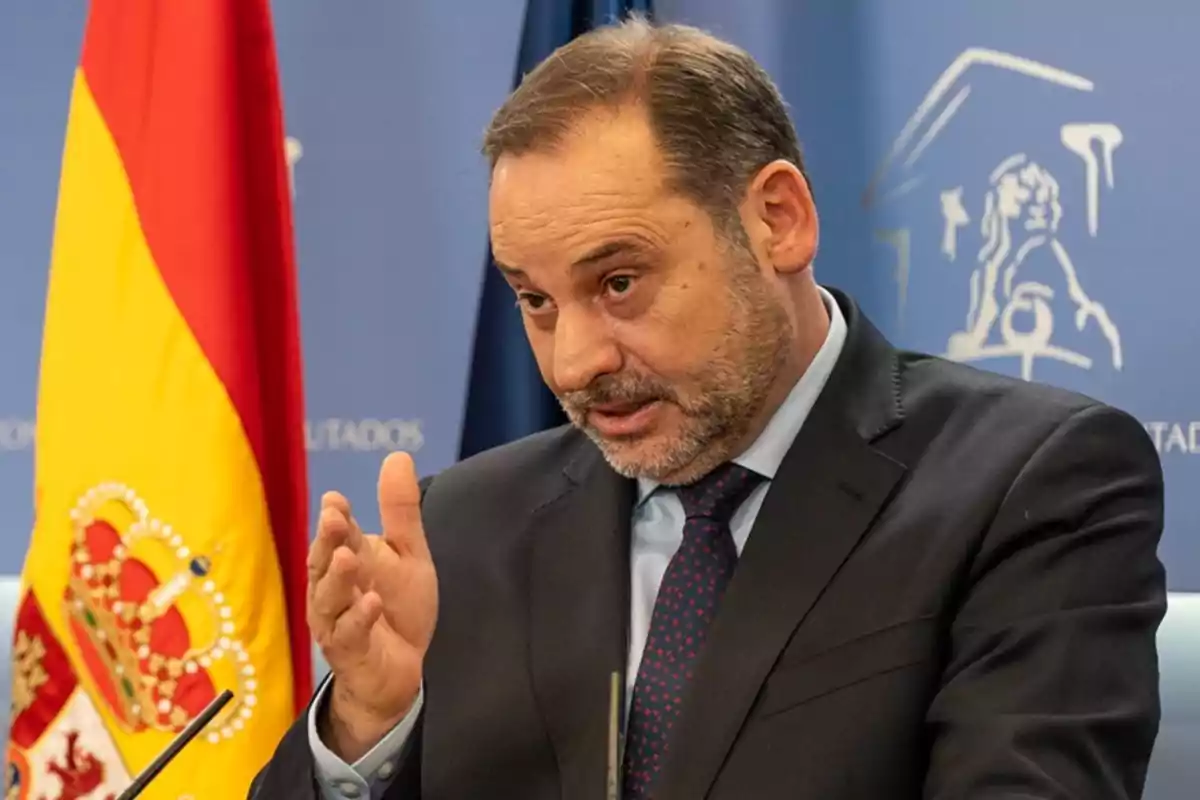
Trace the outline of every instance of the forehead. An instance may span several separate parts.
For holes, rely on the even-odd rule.
[[[572,195],[607,194],[655,194],[662,181],[662,161],[650,125],[643,112],[634,107],[623,107],[618,109],[599,109],[586,114],[573,124],[569,132],[553,146],[515,156],[505,155],[500,158],[493,173],[490,199],[493,211],[510,211],[513,206]]]
[[[498,159],[489,193],[489,215],[494,250],[524,249],[542,240],[568,244],[573,240],[603,234],[607,228],[624,225],[666,226],[679,211],[678,198],[671,197],[664,186],[665,166],[646,117],[636,109],[593,111],[580,120],[556,147]]]

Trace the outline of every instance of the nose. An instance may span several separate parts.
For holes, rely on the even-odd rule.
[[[621,352],[606,321],[591,309],[574,304],[569,307],[560,309],[554,335],[553,378],[559,393],[577,391],[585,388],[598,377],[619,371],[621,364]]]

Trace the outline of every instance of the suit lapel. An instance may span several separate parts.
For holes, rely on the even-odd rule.
[[[614,474],[591,443],[584,443],[566,471],[566,488],[535,512],[531,524],[532,539],[530,576],[531,656],[534,690],[559,765],[563,798],[602,797],[606,767],[610,674],[618,670],[623,688],[626,668],[629,607],[629,547],[634,484]]]
[[[659,800],[696,800],[707,795],[761,687],[787,641],[891,497],[906,469],[870,444],[901,421],[896,353],[843,296],[839,296],[850,329],[838,365],[779,469],[753,527],[698,666],[656,795]]]

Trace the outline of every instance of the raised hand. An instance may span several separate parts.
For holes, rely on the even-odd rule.
[[[411,457],[402,453],[389,454],[381,469],[378,490],[382,535],[365,535],[354,520],[348,501],[335,491],[323,495],[316,537],[310,550],[308,565],[308,625],[334,675],[329,713],[322,721],[322,740],[349,763],[361,757],[409,712],[417,697],[422,678],[422,664],[436,625],[438,600],[436,574],[424,534],[420,514],[420,494]]]

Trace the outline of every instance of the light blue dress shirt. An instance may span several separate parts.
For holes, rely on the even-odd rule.
[[[685,518],[682,505],[676,494],[648,480],[639,480],[637,498],[631,526],[631,619],[626,698],[627,705],[632,696],[659,585],[671,559],[681,543]],[[832,296],[822,289],[822,296],[831,319],[826,341],[757,440],[734,462],[766,478],[739,507],[731,521],[731,530],[738,553],[742,552],[771,481],[829,377],[844,345],[847,329],[845,319]],[[318,738],[316,723],[317,710],[325,703],[329,681],[320,688],[308,719],[309,742],[314,756],[317,776],[326,800],[379,800],[394,776],[403,744],[414,728],[423,705],[423,687],[410,714],[361,759],[350,766],[330,751]]]

